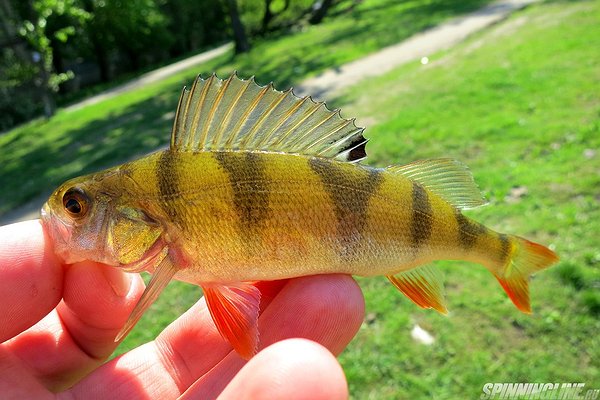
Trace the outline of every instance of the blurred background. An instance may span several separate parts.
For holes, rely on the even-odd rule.
[[[403,63],[372,62],[327,95],[327,106],[342,108],[343,117],[356,117],[370,139],[368,163],[379,166],[407,163],[420,158],[454,157],[468,164],[490,204],[467,214],[498,231],[521,235],[549,246],[561,256],[561,263],[537,275],[531,284],[533,315],[523,315],[516,310],[492,276],[481,266],[452,262],[437,262],[446,276],[449,316],[417,308],[383,278],[358,279],[366,298],[367,316],[358,334],[340,358],[349,380],[351,396],[357,399],[478,398],[486,382],[585,382],[587,389],[600,389],[600,248],[598,240],[600,206],[600,1],[531,1],[451,46],[408,54]],[[236,70],[243,79],[254,75],[261,85],[273,81],[280,91],[357,68],[352,64],[433,29],[456,26],[467,18],[491,14],[506,6],[486,0],[169,0],[0,0],[0,223],[34,217],[47,196],[61,181],[141,156],[167,144],[180,88],[191,83],[197,74],[227,76]],[[199,288],[174,281],[119,348],[116,355],[150,340],[202,296]]]

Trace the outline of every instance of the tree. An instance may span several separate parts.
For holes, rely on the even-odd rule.
[[[27,43],[17,32],[16,16],[12,6],[8,0],[0,0],[0,130],[6,129],[29,118],[40,110],[38,103],[34,98],[38,96],[37,91],[32,90],[36,72],[32,62],[30,53],[27,48]]]
[[[313,13],[309,19],[309,23],[314,25],[320,23],[324,18],[326,16],[329,9],[334,2],[334,0],[317,0],[313,5]]]
[[[211,0],[168,0],[161,7],[165,16],[168,20],[168,30],[173,37],[173,42],[168,51],[172,57],[176,57],[194,50],[225,41],[230,37],[228,32],[229,22],[227,8],[223,2]]]
[[[115,57],[120,57],[124,58],[125,63],[121,63],[123,69],[136,70],[142,67],[147,60],[155,60],[161,58],[163,54],[168,54],[168,49],[173,40],[173,38],[167,29],[168,20],[161,12],[156,0],[81,0],[85,9],[91,16],[86,25],[87,36],[100,70],[101,81],[108,82],[112,77],[112,64]]]
[[[59,85],[72,77],[72,73],[55,71],[53,67],[54,53],[52,43],[65,42],[76,32],[74,24],[80,24],[87,17],[87,13],[77,6],[74,0],[34,0],[30,2],[17,3],[18,9],[8,0],[1,0],[2,13],[0,13],[3,32],[7,39],[13,41],[13,55],[18,58],[18,62],[23,65],[27,65],[34,76],[33,83],[37,89],[38,96],[43,104],[44,116],[49,117],[55,113],[55,105],[53,94],[58,91]],[[52,24],[52,19],[61,18],[65,21],[60,25]],[[6,57],[11,57],[6,52]]]
[[[227,0],[228,9],[230,17],[231,25],[233,32],[234,39],[235,45],[235,53],[238,54],[250,51],[250,46],[248,42],[246,34],[245,29],[240,18],[236,0]]]
[[[269,25],[273,18],[282,13],[288,9],[290,5],[290,0],[285,0],[283,8],[277,13],[273,13],[271,6],[273,0],[265,0],[265,11],[263,15],[261,31],[262,33],[266,33],[268,29]]]

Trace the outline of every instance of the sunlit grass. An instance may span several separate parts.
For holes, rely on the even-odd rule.
[[[480,266],[454,262],[438,263],[446,275],[449,317],[418,309],[401,296],[383,279],[360,279],[372,317],[341,358],[355,399],[442,398],[478,398],[485,382],[587,382],[587,388],[600,388],[600,338],[600,254],[597,231],[600,209],[600,53],[592,43],[600,44],[600,3],[581,2],[569,4],[541,5],[520,13],[491,31],[478,35],[452,51],[430,56],[430,65],[409,65],[354,88],[335,105],[373,125],[368,129],[370,162],[383,165],[433,157],[456,157],[469,165],[491,205],[467,214],[495,229],[524,236],[554,247],[563,260],[559,265],[536,276],[531,285],[534,315],[523,315],[514,308],[492,275]],[[409,332],[416,322],[434,335],[438,341],[431,348],[413,342]],[[518,186],[527,190],[523,197],[513,197],[510,192]]]

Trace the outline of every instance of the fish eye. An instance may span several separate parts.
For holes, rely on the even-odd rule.
[[[83,190],[79,188],[72,188],[67,190],[63,196],[63,206],[66,211],[71,217],[78,218],[85,216],[88,210],[89,204],[89,198]]]

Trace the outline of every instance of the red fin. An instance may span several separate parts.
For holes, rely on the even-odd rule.
[[[432,266],[423,266],[418,268],[413,269],[391,276],[386,276],[400,291],[420,307],[425,308],[432,308],[443,314],[447,314],[447,310],[443,292],[443,284],[439,273]]]
[[[516,236],[510,236],[516,245],[516,249],[511,255],[511,257],[501,273],[495,273],[496,278],[517,308],[524,313],[531,313],[528,278],[531,274],[548,267],[558,261],[558,256],[551,250],[541,245]]]
[[[258,346],[258,321],[261,291],[250,283],[236,283],[227,285],[211,285],[203,286],[204,293],[208,308],[220,334],[224,337],[243,358],[249,359],[256,353]]]

